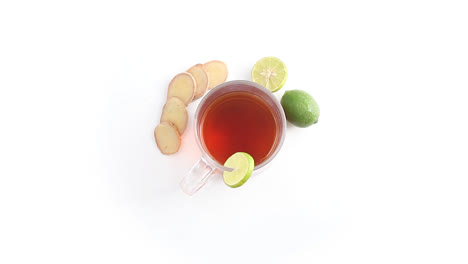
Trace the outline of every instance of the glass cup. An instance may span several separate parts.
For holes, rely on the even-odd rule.
[[[273,148],[269,155],[261,164],[257,164],[254,168],[252,175],[258,174],[264,170],[268,164],[272,161],[279,151],[284,141],[286,128],[286,118],[282,106],[272,92],[261,85],[250,81],[236,80],[221,84],[211,90],[203,98],[198,106],[195,116],[195,135],[197,143],[202,152],[202,156],[199,160],[184,177],[179,185],[186,194],[192,195],[205,185],[208,180],[214,175],[221,176],[223,171],[232,171],[232,169],[225,167],[221,164],[212,156],[204,143],[202,135],[202,118],[209,105],[216,99],[225,94],[233,92],[247,92],[255,95],[266,103],[269,107],[274,116],[277,130]]]

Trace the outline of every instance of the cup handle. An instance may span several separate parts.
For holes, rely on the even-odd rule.
[[[196,193],[199,189],[203,187],[211,177],[213,175],[217,173],[216,169],[207,164],[206,160],[202,156],[198,161],[190,170],[181,181],[179,185],[183,191],[187,194],[191,196]]]

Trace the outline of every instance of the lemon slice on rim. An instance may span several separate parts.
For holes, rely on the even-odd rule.
[[[279,59],[275,57],[264,57],[258,61],[254,66],[251,73],[252,81],[260,84],[268,89],[273,92],[275,92],[282,88],[286,81],[287,77],[287,69],[284,63]]]
[[[254,160],[252,156],[247,153],[243,152],[237,152],[228,158],[223,166],[234,169],[231,172],[227,171],[223,171],[223,178],[226,185],[233,188],[239,187],[245,183],[250,177],[253,171],[254,167]]]

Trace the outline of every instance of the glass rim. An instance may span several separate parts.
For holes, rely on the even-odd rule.
[[[245,80],[235,80],[223,83],[210,90],[201,100],[197,108],[194,119],[195,121],[195,136],[197,143],[199,147],[202,152],[202,157],[207,160],[209,164],[222,171],[232,171],[232,169],[224,166],[217,161],[209,154],[207,150],[202,143],[201,140],[200,130],[198,126],[199,122],[200,114],[202,107],[207,101],[209,99],[210,95],[223,88],[228,86],[237,85],[241,85],[250,86],[262,90],[267,97],[269,97],[279,111],[280,115],[280,122],[283,124],[280,124],[280,137],[276,146],[274,150],[267,159],[260,164],[254,167],[254,171],[257,171],[264,167],[272,161],[275,157],[281,148],[283,144],[285,138],[286,126],[286,119],[284,111],[279,101],[273,94],[270,90],[257,83]]]

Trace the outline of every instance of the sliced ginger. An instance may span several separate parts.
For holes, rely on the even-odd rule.
[[[176,127],[171,124],[167,122],[161,122],[155,129],[154,134],[157,146],[162,153],[167,155],[176,153],[179,149],[181,144],[181,140],[180,135]]]
[[[226,81],[228,74],[227,65],[223,62],[215,60],[208,62],[203,65],[205,69],[208,73],[209,81],[209,85],[208,89],[211,89],[222,83]]]
[[[194,78],[191,74],[187,73],[180,73],[175,76],[169,84],[167,97],[168,99],[172,97],[177,97],[183,101],[185,105],[188,105],[192,100],[194,96],[196,89],[196,82]]]
[[[228,73],[227,67],[225,63],[220,61],[215,60],[202,64],[197,64],[193,66],[185,72],[176,75],[171,81],[168,88],[167,97],[167,101],[163,109],[159,125],[155,128],[154,133],[156,143],[161,153],[168,155],[176,153],[179,149],[181,144],[181,135],[186,128],[188,121],[188,115],[186,107],[191,101],[202,97],[207,90],[213,88],[226,81]]]
[[[195,100],[203,96],[206,91],[207,91],[209,83],[209,79],[207,71],[204,68],[202,64],[197,64],[186,71],[191,74],[194,78],[196,82],[196,90],[194,95],[193,100]]]
[[[170,97],[167,101],[163,109],[161,117],[160,122],[168,122],[175,126],[180,134],[182,134],[186,127],[188,119],[188,115],[185,104],[182,100],[177,97]]]

